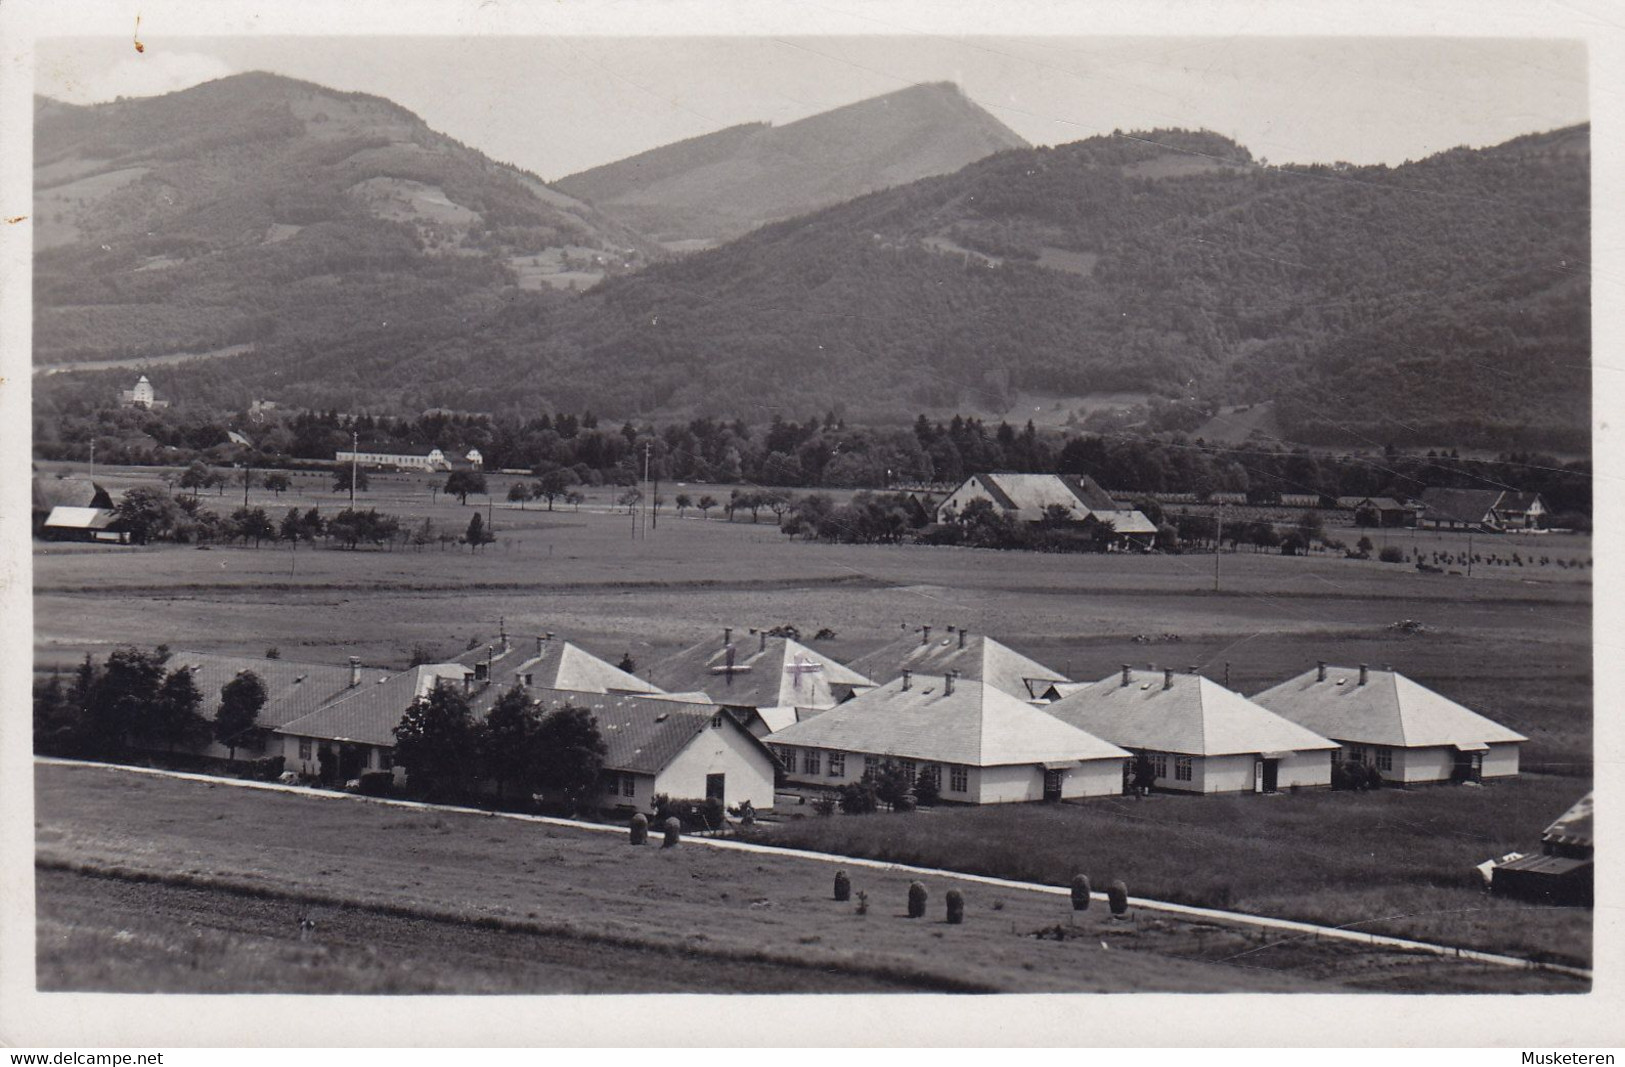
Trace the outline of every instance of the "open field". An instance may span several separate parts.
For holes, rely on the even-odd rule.
[[[1586,909],[1542,907],[1486,895],[1473,865],[1494,857],[1537,847],[1542,829],[1585,788],[1571,779],[1530,776],[1480,787],[1447,786],[1355,793],[1317,791],[1285,796],[1102,798],[1064,804],[942,809],[912,814],[797,819],[773,827],[768,840],[790,847],[1063,885],[1079,869],[1092,877],[1097,887],[1120,877],[1134,894],[1156,899],[1334,925],[1444,944],[1587,966],[1592,956],[1592,912]]]
[[[128,642],[252,655],[275,645],[286,658],[339,662],[352,653],[372,664],[404,666],[415,644],[446,654],[494,637],[500,619],[514,635],[553,631],[613,659],[629,651],[643,674],[663,655],[721,631],[793,622],[807,635],[829,626],[839,637],[821,646],[836,658],[852,658],[923,624],[961,626],[996,636],[1074,678],[1101,678],[1123,663],[1195,666],[1249,694],[1324,660],[1390,665],[1530,736],[1525,768],[1586,778],[1591,769],[1591,634],[1589,573],[1549,570],[1538,579],[1497,569],[1470,578],[1418,574],[1411,568],[1321,556],[1224,555],[1221,592],[1213,592],[1213,556],[1055,555],[917,546],[849,546],[790,541],[770,523],[665,515],[649,538],[634,540],[631,518],[605,510],[609,490],[598,490],[598,501],[578,511],[495,506],[497,542],[483,549],[341,550],[328,548],[38,545],[34,555],[36,659],[45,668]],[[433,493],[427,475],[382,475],[365,503],[461,531],[473,509]],[[304,475],[279,506],[343,506],[319,475]],[[112,490],[156,474],[125,469],[97,475]],[[1409,635],[1388,628],[1403,618],[1423,622],[1430,632]],[[277,507],[272,495],[255,489],[252,502]],[[236,506],[229,491],[216,506]]]
[[[923,922],[900,915],[909,875],[858,868],[853,885],[870,896],[867,915],[830,899],[831,864],[713,849],[691,842],[672,850],[630,847],[620,835],[370,804],[356,799],[281,794],[139,775],[106,767],[44,765],[36,767],[38,981],[43,990],[510,992],[929,989],[1027,991],[1583,991],[1584,983],[1550,975],[1342,944],[1283,939],[1227,926],[1138,913],[1128,922],[1112,921],[1098,904],[1076,915],[1061,897],[989,887],[966,886],[966,923],[951,927],[940,920],[947,879],[926,879],[933,903]],[[307,941],[297,931],[302,913],[317,923]]]

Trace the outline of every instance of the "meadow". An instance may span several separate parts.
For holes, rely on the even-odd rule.
[[[948,879],[924,877],[930,901],[925,919],[904,916],[909,873],[853,868],[853,901],[833,901],[834,863],[715,849],[690,841],[669,849],[630,846],[624,835],[467,814],[382,806],[351,797],[275,793],[149,776],[95,765],[36,767],[38,983],[48,990],[211,992],[654,992],[927,990],[941,992],[1168,991],[1583,991],[1586,983],[1554,975],[1136,912],[1115,921],[1100,903],[1075,913],[1065,896],[964,884],[965,922],[951,926],[942,918]],[[300,915],[316,925],[301,935]]]

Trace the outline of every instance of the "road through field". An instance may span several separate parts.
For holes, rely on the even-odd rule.
[[[1592,974],[1588,969],[1365,932],[1350,926],[1336,927],[1130,897],[1130,907],[1187,919],[1245,927],[1289,935],[1249,951],[1260,952],[1298,941],[1343,943],[1437,956],[1494,967],[1543,972],[1589,982]],[[369,798],[299,786],[246,781],[147,768],[117,767],[37,756],[36,763],[43,766],[100,767],[118,772],[322,799],[451,814],[462,814],[621,836],[626,832],[623,827],[519,813],[492,813],[476,809],[383,798]],[[710,849],[802,859],[840,866],[951,880],[1009,890],[1058,896],[1069,895],[1069,888],[867,859],[762,845],[733,839],[690,838],[691,842]],[[1105,894],[1095,893],[1093,898],[1105,902]]]

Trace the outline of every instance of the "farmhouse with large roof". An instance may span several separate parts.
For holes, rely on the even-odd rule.
[[[1113,794],[1119,792],[1125,750],[1051,717],[1043,711],[981,680],[909,673],[823,713],[788,726],[766,738],[779,755],[788,783],[831,789],[875,774],[886,761],[898,762],[911,778],[925,772],[936,780],[942,800],[974,804],[1045,800]]]
[[[1061,720],[1149,759],[1156,789],[1193,793],[1270,792],[1295,786],[1329,786],[1336,743],[1290,721],[1199,674],[1149,671],[1138,675],[1126,664],[1121,671],[1045,706],[1043,710]]]
[[[1502,489],[1471,489],[1427,488],[1421,494],[1422,509],[1420,523],[1439,529],[1469,529],[1493,532],[1532,528],[1542,525],[1547,510],[1539,494]]]
[[[1104,489],[1087,476],[996,472],[972,474],[937,507],[938,522],[953,522],[973,501],[987,501],[1003,514],[1022,522],[1040,522],[1047,518],[1051,507],[1061,508],[1072,522],[1092,520],[1109,524],[1119,537],[1143,540],[1156,537],[1156,526],[1139,511],[1121,508]]]
[[[1252,697],[1255,702],[1340,744],[1343,759],[1374,766],[1384,779],[1407,783],[1504,777],[1518,774],[1520,746],[1527,738],[1391,670],[1321,665]]]

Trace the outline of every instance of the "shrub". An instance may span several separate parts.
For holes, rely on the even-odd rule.
[[[860,890],[857,895],[857,902],[855,910],[858,915],[866,915],[868,910],[868,897],[866,891]]]
[[[648,817],[641,812],[634,815],[630,822],[630,844],[635,845],[645,845],[648,835]]]
[[[812,801],[812,807],[815,813],[820,816],[832,816],[835,812],[837,805],[837,800],[834,794],[825,792]]]
[[[962,893],[957,889],[950,889],[946,895],[946,919],[949,924],[957,925],[963,923],[964,913],[964,901]]]
[[[1379,560],[1385,563],[1400,563],[1404,561],[1404,552],[1397,546],[1390,545],[1382,547],[1378,554]]]
[[[1071,899],[1073,911],[1083,911],[1088,909],[1091,897],[1091,884],[1087,875],[1079,874],[1073,878],[1071,885]]]
[[[937,777],[926,769],[922,768],[916,778],[914,785],[915,798],[918,805],[929,807],[934,807],[940,798],[940,790]]]
[[[283,756],[275,756],[258,758],[248,762],[247,767],[248,776],[256,780],[273,781],[280,777],[285,768],[285,760]]]
[[[657,794],[652,798],[656,821],[661,823],[675,817],[685,831],[716,830],[722,827],[725,814],[724,802],[716,798],[672,798],[665,794]]]
[[[845,870],[838,870],[834,878],[834,899],[838,902],[844,902],[850,900],[851,890],[851,884],[849,876]]]
[[[910,884],[908,891],[908,909],[907,913],[909,918],[920,918],[925,915],[928,896],[925,886],[919,880]]]
[[[360,774],[358,791],[362,794],[372,796],[388,796],[394,791],[394,777],[391,771],[374,771]]]
[[[842,812],[849,815],[872,814],[878,809],[879,800],[874,785],[866,780],[844,784],[837,792],[838,802]]]
[[[675,817],[668,817],[663,824],[664,838],[662,848],[669,848],[678,845],[681,835],[681,822]]]
[[[1128,906],[1128,896],[1126,885],[1119,879],[1111,883],[1108,889],[1108,896],[1111,913],[1114,917],[1121,918],[1127,914]]]

